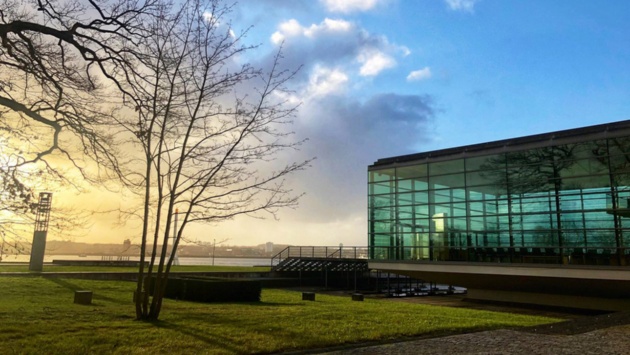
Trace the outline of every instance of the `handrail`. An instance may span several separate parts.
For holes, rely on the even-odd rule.
[[[271,267],[277,266],[285,260],[289,258],[312,258],[335,259],[347,258],[358,259],[368,259],[368,247],[366,246],[343,247],[337,246],[288,246],[277,254],[271,258]]]
[[[284,257],[283,259],[283,254],[286,252],[288,256],[291,246],[287,247],[271,258],[271,266],[272,268],[277,265],[281,263],[281,262],[288,257]],[[273,262],[276,260],[277,258],[277,262]]]

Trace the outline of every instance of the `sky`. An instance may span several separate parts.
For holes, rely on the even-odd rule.
[[[294,89],[291,99],[302,104],[291,128],[299,139],[308,139],[300,151],[283,158],[297,160],[316,158],[308,170],[292,176],[289,183],[296,193],[305,193],[298,208],[280,211],[278,220],[243,217],[216,225],[192,226],[186,234],[188,238],[204,241],[225,240],[232,245],[255,245],[267,242],[296,245],[363,246],[367,244],[367,167],[381,158],[472,144],[630,119],[630,2],[623,0],[592,1],[572,0],[295,0],[243,0],[234,7],[232,25],[234,32],[249,30],[246,41],[260,46],[243,59],[262,67],[282,45],[285,69],[302,67],[290,86]],[[116,241],[120,236],[103,233],[108,227],[97,221],[92,230],[100,229],[101,241]],[[80,241],[94,242],[88,236]]]

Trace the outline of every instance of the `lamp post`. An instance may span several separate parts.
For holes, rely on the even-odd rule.
[[[215,253],[216,243],[216,239],[213,240],[213,244],[212,261],[212,266],[214,266]]]
[[[29,264],[29,271],[37,271],[41,272],[43,269],[43,265],[48,227],[49,223],[52,200],[52,193],[48,192],[41,192],[39,196],[39,202],[37,206],[37,210],[33,240]]]

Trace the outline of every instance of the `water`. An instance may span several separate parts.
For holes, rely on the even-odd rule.
[[[204,265],[227,266],[270,266],[270,258],[220,258],[218,257],[214,258],[214,263],[212,257],[179,257],[179,265]],[[89,255],[85,256],[71,255],[44,255],[44,263],[50,263],[54,260],[102,260],[103,256],[97,255],[99,256]],[[15,262],[28,263],[30,259],[30,255],[11,255],[9,256],[3,256],[2,263],[7,262],[13,263]],[[139,260],[139,257],[130,257],[129,260]],[[111,260],[118,260],[115,255]]]
[[[214,258],[214,265],[213,262],[212,257],[179,257],[179,265],[204,265],[227,266],[271,266],[271,258]]]

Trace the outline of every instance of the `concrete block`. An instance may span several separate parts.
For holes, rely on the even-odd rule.
[[[79,304],[88,305],[92,303],[92,299],[93,293],[92,291],[82,290],[76,290],[74,294],[74,302],[75,304]]]
[[[364,301],[364,295],[360,293],[353,293],[352,296],[352,300],[355,301]]]

